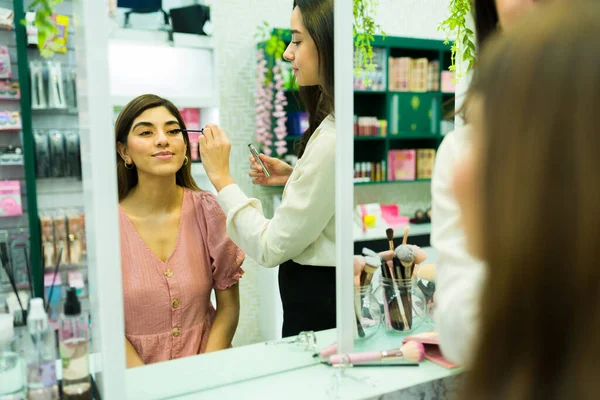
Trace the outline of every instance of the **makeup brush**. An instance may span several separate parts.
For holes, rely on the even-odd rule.
[[[337,343],[334,343],[330,345],[321,350],[320,353],[315,353],[314,357],[318,357],[325,358],[329,357],[337,352]]]
[[[394,251],[394,244],[393,240],[394,232],[392,228],[387,228],[386,230],[386,234],[389,245],[389,249],[392,251]]]
[[[370,249],[364,247],[362,250],[362,254],[365,256],[379,257],[379,254],[376,252]]]
[[[360,276],[360,280],[361,286],[366,286],[370,284],[373,276],[377,269],[380,263],[380,259],[376,257],[372,256],[366,256],[365,259],[365,264]]]
[[[31,273],[30,262],[28,257],[27,248],[23,247],[24,254],[26,263],[27,275],[30,291],[30,298],[34,298],[33,289],[32,277]]]
[[[0,257],[0,262],[2,263],[2,267],[5,271],[9,279],[10,284],[14,292],[20,308],[21,310],[21,315],[18,316],[16,315],[13,316],[16,322],[21,320],[24,316],[25,310],[19,295],[14,275],[11,269],[7,267],[8,261],[3,253]]]
[[[48,297],[46,305],[46,313],[48,314],[49,307],[51,302],[53,292],[57,274],[59,270],[60,262],[62,255],[63,248],[61,246],[59,253],[56,263],[53,278]]]
[[[354,363],[347,366],[354,368],[355,367],[417,367],[421,364],[417,363],[399,362],[384,362],[386,363],[378,362],[367,362],[363,363]],[[333,367],[339,367],[343,364],[333,364],[328,361],[321,361],[322,364],[327,365]]]
[[[410,228],[407,224],[404,228],[404,234],[402,244],[405,245],[407,244],[408,235],[410,230]]]
[[[360,363],[385,359],[385,358],[400,357],[409,362],[421,362],[424,358],[424,345],[415,341],[408,341],[398,349],[399,348],[378,352],[368,352],[344,354],[337,354],[330,356],[329,361],[332,365],[341,364],[345,361],[351,364]]]

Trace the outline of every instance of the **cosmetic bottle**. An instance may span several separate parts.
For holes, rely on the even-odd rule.
[[[68,400],[76,400],[91,399],[91,385],[90,381],[88,352],[89,344],[89,332],[88,321],[81,312],[81,306],[75,288],[69,288],[64,306],[64,312],[61,318],[59,333],[59,346],[62,363],[63,384],[62,382],[63,399]]]
[[[50,330],[48,324],[48,318],[44,309],[44,304],[42,298],[33,298],[30,303],[27,321],[28,330],[32,340],[33,344],[28,353],[27,362],[27,374],[28,400],[58,400],[58,388],[55,367],[56,360],[55,341],[54,331]]]
[[[24,362],[17,348],[17,342],[15,338],[13,324],[13,317],[8,314],[0,314],[0,400],[25,400],[25,385]]]

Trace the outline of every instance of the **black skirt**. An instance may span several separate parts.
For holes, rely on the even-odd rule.
[[[282,332],[283,338],[296,335],[303,331],[317,331],[336,328],[336,273],[334,267],[329,267],[302,265],[290,260],[280,264],[278,277],[284,317]]]

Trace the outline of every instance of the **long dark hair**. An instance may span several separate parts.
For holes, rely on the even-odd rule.
[[[165,107],[172,116],[176,118],[181,128],[185,130],[186,126],[180,113],[176,106],[168,100],[153,94],[144,94],[135,98],[128,103],[119,114],[115,124],[115,131],[116,143],[127,144],[127,139],[133,123],[136,118],[146,110],[158,107]],[[116,158],[116,163],[118,183],[118,189],[119,201],[122,201],[138,183],[138,174],[135,166],[131,169],[126,168],[123,160],[117,151]],[[176,174],[176,184],[180,186],[194,190],[200,190],[194,180],[191,173],[191,152],[187,132],[182,132],[186,146],[186,154],[188,162],[179,169]]]
[[[484,49],[484,44],[493,34],[498,28],[499,19],[497,9],[495,4],[495,0],[472,0],[472,13],[475,24],[475,29],[477,40],[477,45],[480,52]]]
[[[320,85],[312,86],[301,86],[299,90],[300,98],[308,113],[309,119],[309,126],[297,143],[297,152],[298,158],[302,157],[309,139],[317,128],[328,115],[334,113],[334,19],[333,0],[294,0],[293,8],[298,7],[302,14],[303,23],[316,46],[318,54]]]
[[[600,198],[600,136],[598,132],[597,115],[600,105],[600,52],[596,41],[600,34],[600,2],[596,0],[555,1],[535,16],[527,16],[508,32],[489,40],[482,55],[478,75],[471,85],[475,95],[482,98],[483,110],[480,131],[482,143],[481,174],[482,227],[482,255],[488,266],[481,301],[481,318],[477,344],[464,398],[470,400],[597,399],[600,388],[600,269],[597,265],[600,255],[600,213],[598,209]]]

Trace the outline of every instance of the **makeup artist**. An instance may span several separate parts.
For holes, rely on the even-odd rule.
[[[183,120],[177,108],[169,100],[149,94],[132,99],[119,114],[115,127],[116,136],[120,231],[127,367],[131,367],[229,348],[238,323],[239,313],[239,299],[238,282],[243,272],[241,266],[245,254],[227,237],[225,223],[226,217],[213,195],[199,189],[191,175],[189,140]],[[214,288],[216,296],[216,312],[209,297]]]
[[[452,188],[452,178],[455,167],[466,154],[471,144],[471,125],[467,125],[448,134],[444,139],[438,150],[432,180],[432,226],[431,239],[432,245],[439,253],[436,270],[436,311],[434,317],[444,355],[451,360],[465,365],[469,362],[480,313],[478,301],[485,273],[485,265],[470,255],[467,250],[464,230],[460,222],[461,213]],[[552,1],[528,0],[473,0],[473,14],[479,51],[484,51],[488,38],[499,28],[509,31],[522,15],[543,8],[543,4]],[[469,96],[467,96],[464,109],[468,118],[469,104]]]
[[[291,17],[292,40],[284,54],[284,58],[291,63],[299,87],[300,96],[309,115],[309,126],[300,139],[298,149],[298,161],[294,169],[282,161],[260,155],[272,174],[268,179],[253,166],[250,173],[256,183],[271,185],[285,185],[281,206],[276,209],[272,220],[264,217],[260,201],[246,196],[235,183],[229,171],[230,143],[224,131],[217,126],[209,125],[200,138],[201,157],[208,176],[218,193],[217,198],[227,216],[227,231],[234,242],[259,264],[269,268],[279,265],[279,285],[284,314],[283,337],[295,335],[302,331],[332,329],[336,324],[335,289],[335,197],[334,193],[336,132],[334,123],[333,0],[295,0]]]

